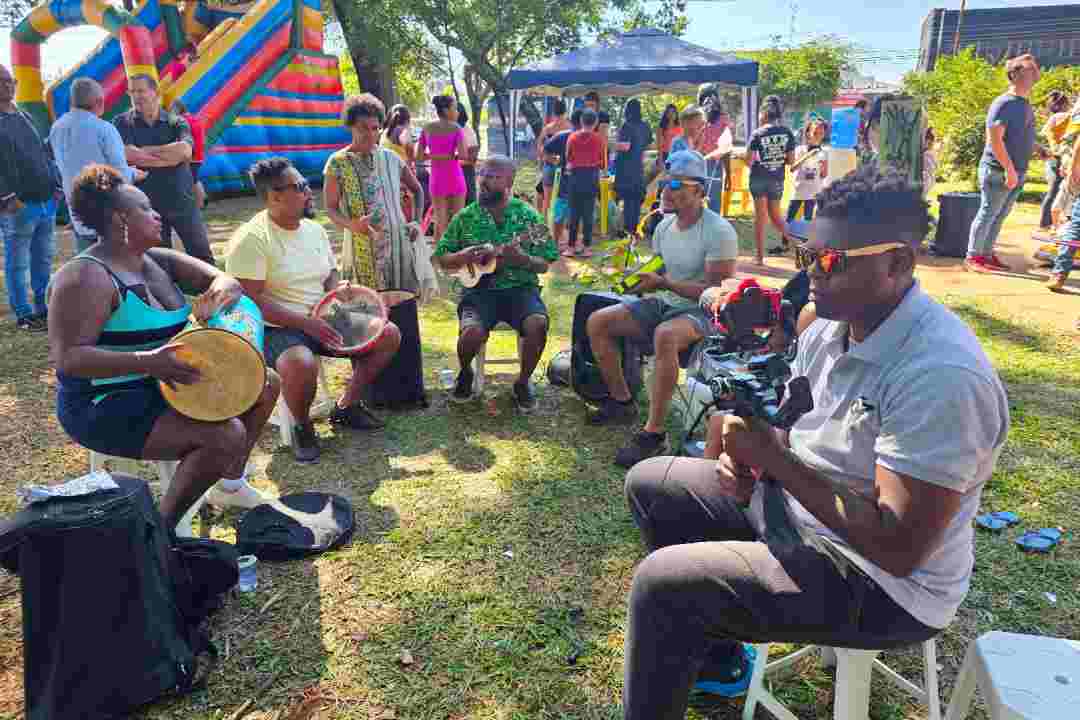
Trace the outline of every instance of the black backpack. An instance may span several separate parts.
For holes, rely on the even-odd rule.
[[[127,475],[111,474],[119,489],[36,503],[0,521],[0,565],[21,577],[24,654],[25,708],[27,720],[102,719],[128,716],[134,709],[167,694],[188,692],[196,687],[196,657],[213,648],[198,628],[207,608],[215,604],[214,589],[202,585],[207,563],[190,560],[184,544],[173,549],[146,482]],[[215,545],[211,551],[199,542],[200,555],[214,554],[213,567],[223,567],[222,550]],[[233,550],[231,584],[236,582],[235,554]],[[217,589],[230,578],[219,579]]]
[[[625,297],[611,292],[585,292],[578,295],[575,301],[572,329],[572,338],[570,382],[573,389],[583,400],[600,404],[610,395],[593,355],[586,327],[589,316],[596,311],[623,301]],[[636,398],[643,384],[642,349],[638,344],[631,342],[622,342],[622,360],[623,372],[632,397]]]

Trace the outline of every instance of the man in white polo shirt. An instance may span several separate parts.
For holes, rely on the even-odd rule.
[[[926,233],[927,213],[919,189],[895,173],[866,166],[818,195],[820,211],[807,244],[797,249],[800,266],[808,268],[818,319],[802,333],[793,372],[810,380],[815,407],[783,438],[762,423],[729,416],[716,418],[709,431],[722,435],[724,453],[716,460],[653,458],[636,465],[627,476],[627,497],[650,553],[634,574],[626,646],[625,718],[683,718],[691,686],[729,697],[746,690],[751,651],[739,641],[809,643],[862,649],[883,649],[920,642],[939,633],[952,620],[969,587],[973,564],[972,520],[1007,433],[1009,420],[1006,394],[991,363],[964,322],[925,293],[913,277],[917,246]]]

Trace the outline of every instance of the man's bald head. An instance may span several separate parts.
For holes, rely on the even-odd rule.
[[[477,173],[479,184],[477,200],[480,205],[492,211],[506,206],[512,196],[516,166],[511,158],[501,155],[493,155],[488,157],[480,167]]]
[[[512,179],[516,173],[516,166],[513,160],[504,155],[495,154],[488,157],[482,164],[483,174],[502,175],[509,175]]]
[[[8,68],[4,65],[0,65],[0,103],[6,107],[10,105],[14,100],[16,83],[14,78]]]

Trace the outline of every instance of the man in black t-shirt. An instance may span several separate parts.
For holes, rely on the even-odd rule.
[[[180,237],[188,254],[213,265],[214,261],[209,245],[207,231],[195,197],[194,184],[190,166],[194,141],[187,120],[162,109],[157,80],[147,75],[137,75],[129,80],[129,92],[133,106],[131,110],[116,117],[113,121],[125,144],[126,159],[131,166],[147,171],[147,178],[139,184],[162,219],[162,246],[171,248],[171,233],[174,228]]]
[[[764,100],[760,115],[761,126],[752,135],[748,144],[747,153],[750,166],[749,189],[755,204],[755,236],[757,265],[763,264],[765,227],[769,220],[782,236],[784,250],[789,244],[786,225],[781,214],[780,203],[784,190],[786,166],[793,163],[796,144],[794,134],[780,123],[782,112],[779,97],[769,96]]]
[[[565,248],[565,242],[564,237],[570,214],[569,196],[570,192],[570,185],[566,170],[566,145],[570,135],[581,127],[582,110],[575,110],[571,115],[571,129],[559,133],[546,142],[543,149],[546,155],[559,157],[558,165],[561,172],[561,177],[558,193],[553,200],[552,213],[554,223],[553,236],[561,253]]]

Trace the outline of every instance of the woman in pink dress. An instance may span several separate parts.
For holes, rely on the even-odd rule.
[[[439,119],[424,126],[418,145],[417,163],[430,160],[429,192],[435,216],[436,242],[440,239],[453,216],[464,207],[467,189],[460,159],[467,157],[468,152],[463,131],[457,123],[457,102],[450,96],[440,95],[432,99]]]

